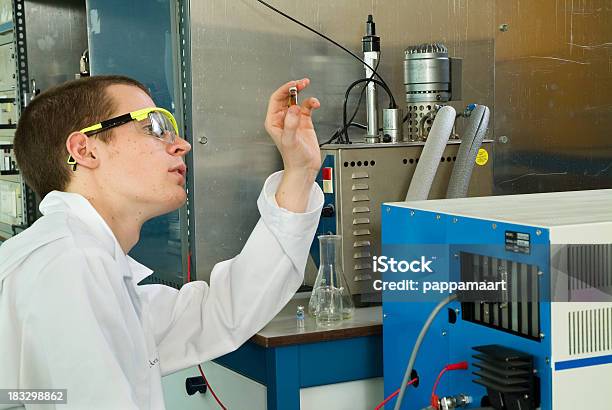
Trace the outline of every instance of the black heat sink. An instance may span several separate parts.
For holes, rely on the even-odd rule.
[[[539,378],[535,376],[533,359],[531,355],[499,345],[486,345],[472,348],[478,353],[473,355],[474,360],[473,365],[476,369],[473,374],[479,377],[473,382],[486,387],[490,405],[497,410],[535,410],[540,404],[540,397]]]

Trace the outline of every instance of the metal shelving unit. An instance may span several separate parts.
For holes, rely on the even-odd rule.
[[[23,183],[15,164],[12,144],[17,122],[19,117],[19,88],[17,74],[17,43],[15,10],[17,6],[17,0],[14,4],[11,0],[0,0],[0,241],[4,240],[14,234],[18,226],[24,225],[26,221],[24,209]]]
[[[60,83],[74,78],[79,71],[79,58],[87,46],[86,9],[85,0],[60,0],[52,2],[44,0],[0,0],[0,241],[17,233],[33,223],[40,215],[37,208],[40,201],[35,194],[24,182],[15,166],[14,155],[7,162],[10,166],[6,167],[5,160],[6,153],[2,146],[11,146],[20,113],[37,93]],[[64,40],[45,44],[41,49],[38,45],[50,38],[60,38]]]

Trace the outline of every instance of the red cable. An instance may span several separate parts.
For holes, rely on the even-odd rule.
[[[435,393],[438,384],[442,376],[447,370],[445,366],[440,372],[433,386],[431,397],[431,405],[434,409],[438,410],[439,406],[438,402],[439,398]]]
[[[203,379],[208,388],[215,399],[219,405],[223,410],[227,410],[227,408],[225,407],[217,396],[212,388],[212,387],[207,380],[200,365],[198,365],[198,368]]]
[[[435,393],[439,382],[444,373],[448,371],[459,370],[466,370],[468,367],[468,363],[465,361],[446,365],[440,372],[433,386],[431,398],[431,405],[434,409],[439,410],[439,397]]]
[[[388,402],[393,398],[399,394],[400,389],[397,389],[395,392],[390,395],[379,404],[374,410],[379,410]],[[416,382],[417,382],[418,379],[416,378],[407,383],[407,385],[410,385]]]

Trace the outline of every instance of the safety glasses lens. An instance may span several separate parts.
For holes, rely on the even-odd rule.
[[[165,114],[161,112],[155,111],[148,114],[151,125],[151,132],[158,138],[164,141],[169,143],[173,143],[176,137],[176,132],[172,120]]]

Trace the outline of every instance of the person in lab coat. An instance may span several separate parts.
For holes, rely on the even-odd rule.
[[[119,76],[99,76],[67,82],[36,97],[21,116],[13,145],[25,180],[43,199],[40,205],[42,218],[0,247],[0,389],[67,389],[67,404],[41,407],[64,409],[164,409],[161,376],[202,363],[237,349],[281,310],[302,283],[304,269],[323,203],[323,194],[314,181],[321,164],[320,153],[310,114],[321,105],[314,97],[288,109],[289,89],[294,86],[301,90],[308,86],[309,80],[290,81],[272,94],[264,125],[282,155],[285,170],[272,174],[264,184],[257,204],[261,217],[238,257],[216,264],[208,284],[199,280],[186,284],[180,290],[160,285],[137,285],[153,272],[126,255],[137,242],[143,222],[181,207],[186,200],[184,157],[192,147],[180,137],[172,114],[156,107],[147,89],[135,80]],[[0,405],[0,410],[22,405],[18,403]]]

